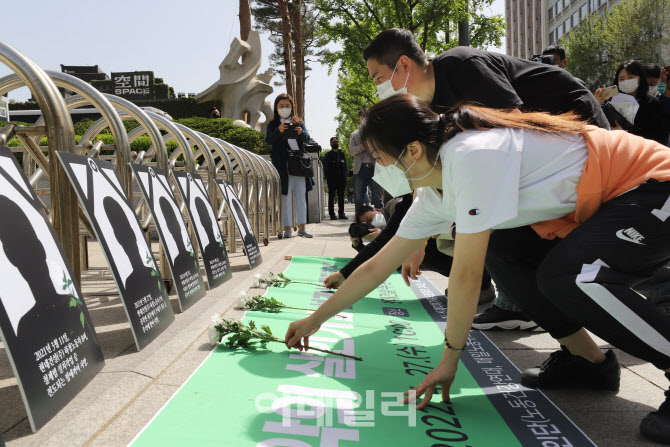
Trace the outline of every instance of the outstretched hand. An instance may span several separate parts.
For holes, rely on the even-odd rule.
[[[285,343],[290,350],[293,347],[301,351],[303,350],[307,351],[309,347],[309,337],[315,333],[320,329],[320,325],[315,324],[311,318],[308,317],[303,319],[295,321],[290,324],[285,336]]]
[[[409,279],[415,280],[419,279],[416,277],[421,274],[420,266],[423,261],[425,254],[425,245],[421,245],[421,247],[414,252],[402,265],[401,274],[404,281],[407,286],[411,285],[410,284]]]
[[[336,289],[340,287],[345,280],[345,279],[341,272],[337,272],[333,273],[326,278],[323,283],[324,287],[332,289]]]
[[[436,386],[440,385],[442,394],[442,399],[445,403],[450,401],[450,389],[455,377],[457,366],[452,366],[442,360],[423,380],[418,386],[403,393],[407,396],[402,402],[407,403],[412,402],[420,397],[425,393],[424,399],[416,406],[416,410],[421,410],[430,402],[433,395],[436,391]]]

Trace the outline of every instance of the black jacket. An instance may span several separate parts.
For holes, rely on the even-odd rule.
[[[269,121],[266,132],[266,140],[271,146],[271,152],[270,157],[272,162],[279,174],[281,182],[282,195],[288,195],[288,144],[279,128],[279,124],[275,124],[274,121]],[[300,126],[304,130],[297,140],[300,148],[303,149],[303,143],[309,140],[309,135],[305,126],[304,122],[300,121]],[[313,180],[305,177],[307,191],[312,191]]]
[[[341,150],[335,151],[332,149],[324,155],[323,162],[324,174],[328,183],[340,184],[346,182],[348,174],[348,165],[345,154]]]

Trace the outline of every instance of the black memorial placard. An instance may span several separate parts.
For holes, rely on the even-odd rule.
[[[0,334],[21,392],[33,432],[44,425],[85,387],[104,365],[103,355],[79,286],[74,282],[71,268],[42,207],[9,148],[0,147]]]
[[[142,99],[154,99],[154,73],[150,71],[139,71],[135,72],[119,72],[111,73],[111,78],[113,86],[113,91],[114,95],[133,100]]]
[[[217,179],[216,182],[225,199],[229,211],[229,215],[233,216],[235,223],[241,236],[251,270],[262,263],[262,259],[256,238],[253,233],[250,222],[234,189],[231,183],[221,179]]]
[[[207,275],[210,289],[216,287],[229,279],[232,275],[228,258],[216,217],[204,184],[199,175],[183,172],[173,171],[180,192],[184,200],[189,217],[194,228]]]
[[[110,162],[65,152],[56,152],[81,202],[95,233],[117,285],[131,328],[138,350],[143,349],[174,321],[174,316],[169,298],[148,243],[144,236],[138,219],[130,205]]]
[[[206,294],[205,286],[200,274],[200,267],[189,235],[181,213],[164,171],[156,168],[135,164],[131,165],[149,208],[163,247],[167,255],[168,262],[175,284],[181,310],[185,310]]]

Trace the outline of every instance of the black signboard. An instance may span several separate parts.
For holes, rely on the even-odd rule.
[[[113,94],[122,98],[135,100],[138,99],[154,99],[154,83],[153,72],[149,71],[138,71],[132,72],[111,73],[111,77],[113,89]]]
[[[138,350],[143,349],[174,321],[174,314],[162,278],[154,260],[150,246],[145,238],[138,219],[130,205],[110,162],[65,152],[56,152],[81,202],[96,235],[117,285],[131,328]]]
[[[190,220],[193,225],[207,275],[209,287],[214,288],[226,281],[232,276],[230,265],[217,220],[204,184],[199,175],[184,172],[172,171],[179,189],[185,203]]]
[[[181,310],[185,310],[206,294],[205,286],[200,274],[200,269],[189,234],[165,173],[159,169],[135,164],[131,164],[150,211],[168,260],[178,297]]]
[[[225,199],[228,206],[229,216],[232,215],[241,237],[251,270],[262,263],[262,259],[260,251],[249,220],[236,193],[231,183],[221,179],[217,179],[216,182]]]
[[[79,286],[72,279],[74,275],[43,209],[9,148],[0,147],[0,335],[19,385],[33,432],[44,425],[84,388],[104,365],[103,355]]]

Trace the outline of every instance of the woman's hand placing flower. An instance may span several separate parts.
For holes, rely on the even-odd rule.
[[[285,336],[285,343],[289,349],[293,347],[301,351],[303,350],[307,351],[309,347],[309,337],[315,333],[320,329],[320,325],[315,323],[311,316],[300,320],[295,321],[290,324]]]

